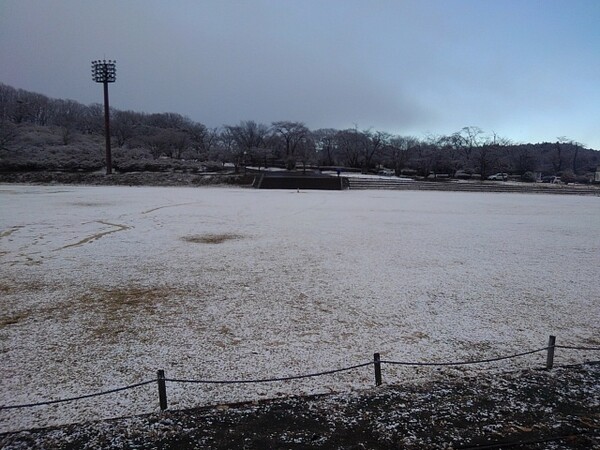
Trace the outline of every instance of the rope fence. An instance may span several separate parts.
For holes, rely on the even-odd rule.
[[[453,366],[470,365],[494,362],[520,357],[545,351],[546,351],[551,347],[544,347],[539,349],[538,349],[516,354],[488,359],[466,361],[450,362],[406,362],[398,361],[380,360],[382,364],[398,365],[411,366]]]
[[[308,374],[273,378],[238,380],[198,380],[176,379],[164,379],[168,382],[183,383],[212,384],[243,384],[262,383],[282,381],[288,381],[323,376],[352,370],[372,365],[374,361],[370,361],[364,363],[342,368]]]
[[[566,349],[578,350],[587,351],[600,351],[600,347],[583,347],[571,346],[555,345],[555,348]]]
[[[33,403],[16,405],[0,406],[0,410],[11,409],[25,408],[48,405],[68,402],[106,395],[139,387],[150,384],[155,382],[157,380],[149,380],[143,382],[109,390],[80,396],[54,400],[44,401]]]
[[[122,387],[89,394],[61,399],[44,401],[34,403],[0,406],[0,410],[6,410],[28,408],[76,401],[89,398],[107,395],[144,386],[156,382],[158,387],[160,409],[165,411],[168,407],[166,385],[168,383],[197,384],[252,384],[287,381],[319,377],[353,370],[369,366],[374,366],[375,385],[379,386],[383,383],[381,367],[386,364],[400,366],[435,366],[442,367],[472,365],[489,363],[517,358],[541,352],[547,352],[545,369],[549,370],[553,368],[555,350],[560,349],[582,351],[600,351],[600,347],[592,347],[557,345],[555,336],[549,336],[548,346],[542,348],[504,356],[476,360],[449,362],[413,362],[386,360],[382,360],[379,353],[374,353],[373,360],[366,362],[342,368],[306,374],[281,377],[250,379],[224,380],[210,380],[206,379],[194,380],[188,379],[166,378],[164,370],[157,370],[157,378]]]

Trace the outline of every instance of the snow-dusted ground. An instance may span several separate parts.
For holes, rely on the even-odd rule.
[[[493,357],[544,347],[550,334],[555,334],[559,345],[600,345],[600,197],[395,191],[281,191],[226,188],[143,188],[0,185],[0,305],[1,405],[10,405],[75,396],[154,379],[157,369],[164,369],[168,378],[207,379],[240,379],[303,374],[368,362],[377,351],[384,359],[410,361],[451,361]],[[235,385],[168,384],[169,407],[176,408],[286,395],[359,389],[373,384],[372,366],[349,372],[301,381]],[[61,405],[0,411],[0,431],[149,412],[159,410],[155,383],[132,390]],[[473,372],[544,366],[544,352],[490,365],[444,370],[384,365],[384,381],[390,384]],[[595,355],[558,349],[556,364],[580,362]]]

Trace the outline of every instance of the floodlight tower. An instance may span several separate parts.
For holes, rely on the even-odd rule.
[[[112,162],[110,136],[109,111],[108,83],[112,83],[116,81],[116,60],[96,60],[92,62],[92,76],[94,81],[98,83],[103,83],[104,89],[104,105],[105,127],[106,153],[106,174],[108,175],[112,173]]]

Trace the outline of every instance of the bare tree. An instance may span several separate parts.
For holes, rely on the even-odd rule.
[[[305,137],[297,144],[296,149],[296,157],[302,164],[304,174],[306,171],[306,166],[314,162],[316,158],[315,144],[313,140],[308,137]]]
[[[190,119],[181,115],[177,113],[158,113],[154,114],[150,114],[145,121],[147,126],[150,126],[160,128],[167,128],[180,129],[184,128],[189,125]]]
[[[218,144],[221,149],[221,153],[223,154],[226,159],[232,159],[233,155],[233,151],[235,144],[234,134],[230,128],[231,127],[224,127],[219,134],[218,140]]]
[[[337,148],[335,136],[338,131],[334,129],[319,129],[312,132],[312,139],[315,144],[315,149],[317,153],[317,161],[320,165],[333,166],[336,162],[336,154]]]
[[[342,130],[336,134],[336,143],[340,151],[344,164],[350,167],[357,168],[361,167],[361,160],[363,148],[361,141],[364,137],[356,128],[352,129]]]
[[[295,156],[297,148],[310,133],[309,129],[302,122],[284,121],[272,122],[272,130],[281,137],[284,143],[286,165],[290,169],[295,166]]]
[[[556,172],[560,171],[564,168],[562,164],[563,156],[566,158],[569,155],[564,155],[566,149],[571,150],[573,155],[571,159],[571,169],[574,175],[577,175],[578,171],[578,166],[577,161],[579,154],[580,149],[584,147],[584,145],[571,139],[563,136],[557,138],[557,151],[556,160],[560,167]]]
[[[434,134],[428,134],[425,139],[417,143],[412,149],[415,154],[415,162],[417,171],[421,176],[426,177],[436,168],[436,160],[438,153],[441,137]]]
[[[389,167],[393,168],[396,176],[400,176],[402,171],[405,167],[411,155],[411,149],[415,147],[418,143],[418,139],[414,137],[395,136],[390,139],[388,144],[385,146],[384,150],[386,157],[386,161]]]
[[[86,108],[82,117],[79,119],[82,132],[89,134],[102,134],[104,129],[104,108],[102,104],[97,103],[93,103]]]
[[[13,118],[14,116],[14,111],[16,104],[16,89],[10,86],[0,83],[0,118],[5,121],[10,122],[14,122]]]
[[[17,126],[5,119],[0,117],[0,150],[8,150],[11,143],[15,141],[18,135]]]
[[[233,144],[231,148],[236,172],[241,164],[245,164],[248,155],[251,155],[254,149],[263,147],[268,128],[262,124],[258,124],[253,121],[242,121],[238,126],[226,126],[225,128],[231,139]]]
[[[385,147],[389,142],[391,135],[386,132],[367,130],[362,131],[363,137],[360,141],[363,149],[362,161],[363,165],[362,170],[365,174],[373,166],[374,159],[380,155]]]
[[[29,105],[26,99],[27,95],[26,92],[24,95],[20,95],[20,93],[25,91],[19,90],[17,95],[18,95],[13,109],[12,121],[17,124],[18,124],[30,121],[32,115],[29,109]]]
[[[79,123],[79,119],[84,116],[83,112],[85,107],[79,103],[71,100],[57,100],[55,103],[56,107],[54,123],[60,127],[63,144],[66,145],[70,143],[73,137],[73,133],[76,129]]]
[[[573,141],[572,144],[574,147],[573,157],[572,162],[572,169],[574,174],[577,175],[578,171],[577,170],[577,159],[580,147],[582,147],[582,144]]]
[[[210,128],[210,129],[206,128],[206,132],[204,136],[203,143],[204,150],[208,158],[210,156],[217,144],[219,139],[219,127]]]
[[[188,134],[191,148],[195,151],[197,157],[207,156],[208,150],[206,147],[206,141],[208,130],[203,124],[190,121],[184,129]]]
[[[484,180],[492,173],[496,170],[501,169],[499,166],[501,156],[500,152],[502,148],[509,144],[508,140],[499,136],[494,131],[491,136],[487,137],[485,142],[476,148],[476,152],[474,156],[474,159],[477,165],[482,180]]]
[[[170,156],[177,159],[181,159],[183,152],[188,148],[189,142],[189,133],[185,130],[168,130],[169,147],[171,150]]]
[[[534,172],[537,168],[538,163],[535,157],[531,147],[528,145],[520,145],[512,148],[510,155],[513,171],[521,175],[525,174],[527,172]]]
[[[562,136],[557,138],[557,142],[555,144],[555,149],[556,151],[552,163],[555,173],[559,173],[563,170],[564,158],[563,152],[565,144],[569,142],[569,138]]]
[[[29,93],[26,101],[29,107],[29,116],[32,123],[43,126],[48,125],[51,117],[51,102],[49,98],[43,95],[35,93]]]
[[[163,129],[157,128],[155,129],[148,129],[150,134],[145,136],[145,144],[149,149],[154,159],[164,156],[171,158],[180,158],[181,154],[186,147],[187,143],[187,134],[181,131],[172,129]]]
[[[478,127],[472,126],[464,127],[458,132],[451,135],[450,141],[455,149],[462,151],[468,164],[474,151],[484,143],[483,130]]]
[[[111,129],[113,136],[115,136],[118,146],[122,147],[129,143],[136,133],[136,129],[140,124],[140,115],[132,111],[122,111],[116,110],[111,115],[112,118]]]

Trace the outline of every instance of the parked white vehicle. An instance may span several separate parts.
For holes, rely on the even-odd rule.
[[[562,181],[560,177],[556,176],[546,176],[542,178],[542,182],[545,183],[558,184],[562,184]]]
[[[506,173],[497,173],[493,175],[487,177],[488,180],[505,181],[508,179],[508,174]]]

